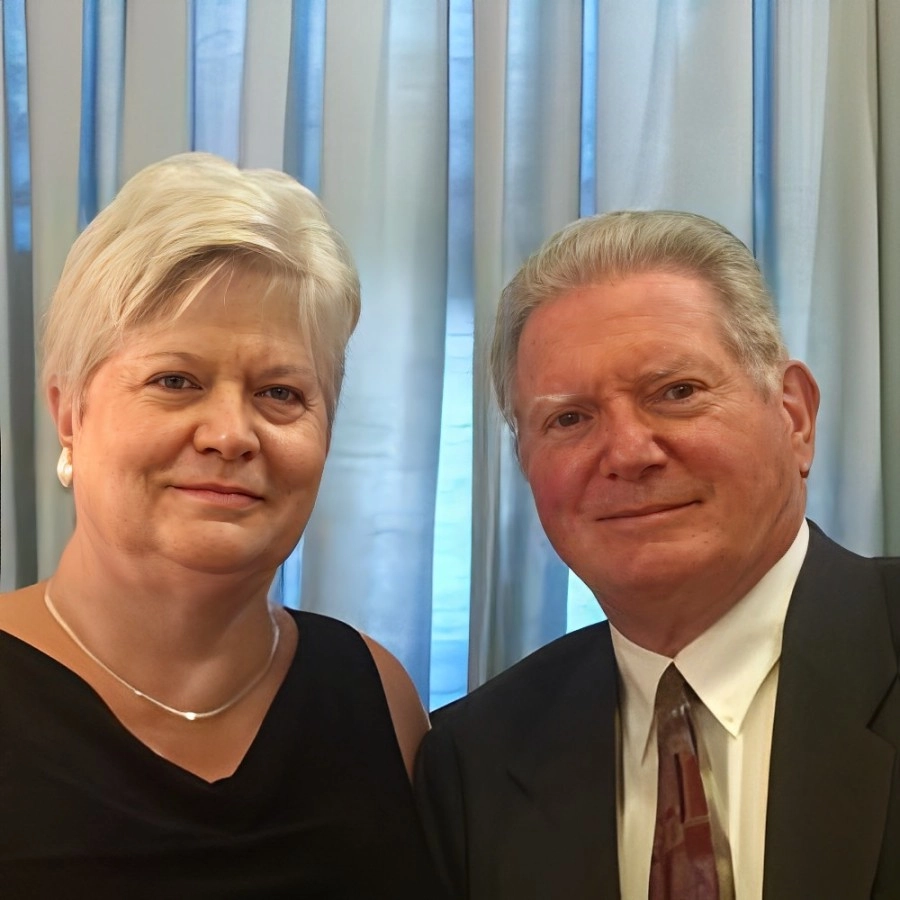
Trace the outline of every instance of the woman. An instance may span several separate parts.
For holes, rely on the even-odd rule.
[[[295,545],[309,519],[322,473],[341,384],[345,347],[359,315],[359,284],[350,258],[313,195],[281,172],[240,170],[209,154],[185,154],[152,166],[135,176],[74,244],[44,324],[44,387],[62,448],[57,475],[73,492],[78,523],[52,578],[0,600],[0,893],[4,897],[268,897],[425,898],[439,896],[415,819],[408,776],[427,718],[406,672],[385,649],[335,620],[270,606],[266,596],[276,568]]]

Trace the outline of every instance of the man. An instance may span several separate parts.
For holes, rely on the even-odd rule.
[[[559,639],[437,715],[419,756],[417,786],[426,829],[454,896],[483,900],[730,897],[745,900],[900,897],[900,560],[864,560],[839,547],[804,519],[807,477],[813,457],[818,388],[806,366],[787,357],[768,292],[751,253],[723,227],[699,216],[669,212],[623,212],[582,220],[559,233],[525,263],[501,297],[492,356],[494,384],[542,523],[559,556],[591,587],[609,620]]]

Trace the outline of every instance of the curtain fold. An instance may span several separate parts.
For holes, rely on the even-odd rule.
[[[501,258],[503,198],[502,193],[505,129],[505,87],[507,10],[505,0],[490,0],[473,5],[474,50],[473,57],[475,87],[473,102],[473,205],[474,343],[473,366],[473,497],[470,628],[467,668],[469,686],[477,685],[488,676],[492,635],[491,595],[498,573],[499,494],[498,485],[503,436],[500,420],[492,403],[488,362],[488,344],[496,301],[504,282]]]
[[[472,4],[466,0],[450,0],[448,7],[448,241],[447,314],[440,444],[435,511],[434,558],[432,577],[432,616],[430,702],[433,708],[458,698],[466,689],[470,615],[473,499],[472,494],[472,426],[474,319],[473,167],[474,153],[474,33]]]
[[[581,57],[571,49],[581,47],[581,0],[566,0],[551,7],[536,0],[512,0],[507,4],[478,5],[475,18],[476,137],[476,273],[483,259],[487,265],[476,282],[476,380],[484,406],[475,418],[475,495],[482,507],[475,517],[486,517],[473,541],[473,576],[470,639],[469,683],[473,687],[565,631],[568,573],[544,535],[516,459],[510,436],[492,409],[487,358],[489,341],[500,288],[545,237],[579,215],[580,183],[580,135]],[[491,178],[479,179],[478,164],[487,154],[479,146],[478,126],[492,135],[497,169]],[[491,112],[478,108],[484,86],[483,73],[493,82]],[[479,218],[478,206],[493,213],[493,221]],[[505,44],[506,54],[495,59],[498,42]],[[486,253],[496,256],[499,266],[492,267]]]
[[[685,209],[715,218],[750,245],[753,233],[753,88],[752,11],[749,3],[698,5],[687,0],[638,0],[628,5],[611,0],[599,0],[596,132],[596,208],[598,212],[628,207]]]
[[[85,0],[83,7],[83,28],[81,76],[82,83],[79,161],[79,230],[84,228],[100,210],[112,200],[119,187],[118,159],[121,141],[125,44],[125,0]]]
[[[878,248],[876,46],[874,4],[858,5],[835,4],[831,10],[827,47],[828,59],[823,86],[825,94],[820,182],[815,186],[819,196],[815,223],[809,339],[806,357],[818,379],[823,397],[818,421],[816,459],[810,478],[809,512],[834,539],[865,555],[882,553],[884,539],[881,466],[881,419],[879,274]]]
[[[349,355],[346,380],[319,499],[304,538],[301,606],[338,616],[391,646],[406,666],[423,695],[427,696],[430,672],[431,584],[435,493],[439,443],[447,280],[447,4],[429,4],[426,13],[416,0],[389,3],[367,1],[327,5],[321,184],[320,194],[333,222],[349,243],[360,272],[364,310]]]
[[[0,590],[8,590],[37,579],[37,519],[35,489],[35,419],[34,412],[35,378],[32,349],[34,341],[31,247],[31,185],[27,74],[27,46],[23,0],[12,0],[2,6],[2,66],[0,72],[5,115],[0,120],[0,148],[3,160],[2,177],[4,208],[0,218],[2,266],[6,278],[0,279]]]
[[[294,0],[292,19],[286,117],[284,144],[285,170],[318,193],[321,179],[322,136],[325,66],[325,0]]]
[[[284,147],[285,141],[287,100],[290,69],[290,45],[292,14],[291,0],[267,0],[266,4],[249,3],[247,7],[244,71],[240,109],[240,160],[242,167],[283,169],[285,161]]]
[[[191,136],[189,20],[190,5],[186,0],[128,0],[125,33],[125,56],[122,137],[119,164],[121,184],[151,162],[191,149]]]
[[[900,245],[900,93],[895,89],[900,82],[900,5],[882,2],[877,5],[878,104],[879,116],[878,188],[880,307],[881,316],[882,460],[885,527],[885,553],[900,556],[900,262],[897,250]]]
[[[25,4],[28,51],[28,91],[30,122],[32,227],[35,236],[32,256],[35,335],[40,333],[40,319],[61,272],[67,252],[78,233],[79,159],[81,112],[82,4],[70,1],[54,4],[29,3]],[[75,522],[71,496],[56,481],[55,469],[60,447],[42,395],[33,396],[36,431],[35,480],[38,520],[38,575],[43,578],[51,573]]]
[[[247,26],[247,0],[191,0],[190,74],[191,118],[192,127],[191,148],[215,153],[237,164],[240,160],[242,104]]]
[[[767,67],[767,145],[758,151],[768,157],[766,177],[757,184],[757,199],[768,215],[757,215],[757,232],[765,230],[769,236],[756,249],[778,303],[782,329],[792,354],[806,360],[810,348],[809,325],[813,307],[813,279],[823,151],[830,18],[827,8],[817,13],[812,7],[798,4],[780,8],[770,0],[766,59],[759,62]]]

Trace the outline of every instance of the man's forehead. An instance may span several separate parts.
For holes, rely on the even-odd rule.
[[[655,331],[686,327],[698,330],[698,340],[704,332],[709,341],[732,351],[727,305],[718,289],[707,280],[697,275],[677,271],[653,270],[579,285],[550,297],[533,309],[523,324],[518,343],[518,353],[530,343],[568,343],[575,334],[586,340],[596,337],[600,341],[605,335],[619,331],[632,332],[637,339],[645,329],[649,336]]]
[[[724,308],[719,288],[705,275],[679,268],[657,267],[625,273],[612,272],[571,286],[547,297],[545,301],[537,306],[536,310],[570,296],[589,296],[601,303],[612,294],[621,297],[629,297],[634,301],[649,292],[656,296],[666,296],[696,303],[711,310]]]

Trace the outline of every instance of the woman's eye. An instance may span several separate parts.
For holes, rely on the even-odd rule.
[[[296,390],[282,386],[275,386],[264,390],[261,394],[281,403],[288,403],[297,401],[302,402],[302,397]]]
[[[185,376],[173,374],[170,374],[161,376],[154,381],[166,389],[175,390],[181,390],[191,385],[189,381]]]
[[[664,393],[664,398],[670,400],[683,400],[691,397],[694,393],[695,389],[693,385],[684,383],[675,385],[667,389]]]

